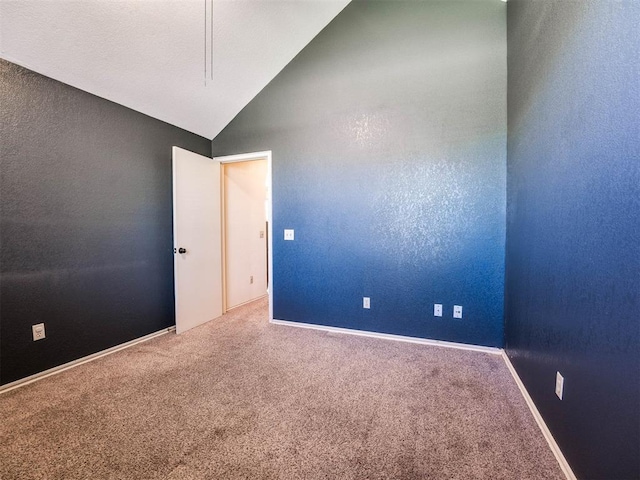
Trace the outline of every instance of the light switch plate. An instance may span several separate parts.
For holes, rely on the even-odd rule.
[[[458,305],[454,305],[453,312],[453,318],[455,318],[462,319],[462,309],[463,307]]]
[[[32,329],[33,341],[41,340],[45,338],[45,328],[44,323],[39,323],[41,324],[32,325]]]
[[[561,372],[557,372],[556,375],[556,379],[555,392],[559,399],[562,401],[563,397],[564,377],[559,373]]]
[[[363,297],[363,308],[366,309],[370,309],[370,297]]]
[[[434,304],[434,316],[437,317],[442,317],[442,304]]]
[[[285,229],[284,232],[284,240],[286,240],[293,241],[295,237],[294,234],[294,230],[292,229]]]

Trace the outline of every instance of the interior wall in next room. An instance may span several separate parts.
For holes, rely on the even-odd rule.
[[[171,146],[176,145],[209,156],[211,143],[206,139],[48,78],[0,59],[0,158],[1,166],[0,187],[0,383],[4,384],[174,325]],[[33,342],[32,324],[45,323],[45,339]]]
[[[212,142],[214,155],[269,150],[273,151],[273,261],[274,315],[277,319],[492,346],[503,345],[503,292],[506,192],[506,6],[503,2],[483,1],[372,2],[358,0],[348,5]],[[463,319],[452,319],[453,305],[463,305]],[[283,229],[294,229],[295,241],[283,241]],[[444,317],[433,317],[434,303],[443,304]],[[363,309],[363,297],[370,297],[371,309]]]
[[[640,3],[635,0],[606,1],[586,0],[575,2],[509,0],[508,7],[509,82],[508,193],[506,296],[506,347],[510,358],[577,477],[587,479],[640,479],[640,55]],[[556,371],[565,377],[562,401],[554,394]]]
[[[267,159],[239,162],[223,163],[224,201],[225,275],[226,308],[229,309],[267,295]]]

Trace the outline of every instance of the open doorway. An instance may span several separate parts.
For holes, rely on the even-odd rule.
[[[271,255],[271,151],[214,158],[221,163],[222,243],[223,312],[263,297],[269,295],[270,319],[272,308],[271,296],[272,292],[270,279],[272,270]]]

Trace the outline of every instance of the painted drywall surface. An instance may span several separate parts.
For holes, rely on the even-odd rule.
[[[506,170],[506,5],[501,2],[352,2],[212,142],[215,155],[273,150],[273,202],[274,316],[279,319],[494,346],[503,344],[503,295]],[[464,320],[452,320],[453,304],[464,306]],[[433,318],[434,302],[444,304],[444,318]],[[294,228],[296,241],[283,241],[284,228]],[[362,296],[371,297],[371,310],[362,309]]]
[[[579,479],[640,479],[640,304],[640,37],[637,27],[640,21],[640,3],[634,0],[562,2],[510,0],[508,6],[509,83],[508,198],[506,293],[506,341],[508,354]],[[560,401],[553,392],[556,370],[565,377],[564,399]]]
[[[1,60],[0,61],[0,136],[1,140],[0,215],[0,325],[1,383],[6,383],[167,327],[174,324],[171,174],[171,145],[177,145],[210,156],[210,141]],[[45,322],[47,339],[32,342],[31,324]]]
[[[267,294],[267,219],[266,210],[267,190],[267,159],[224,164],[224,197],[225,233],[226,307],[231,308],[261,297]]]

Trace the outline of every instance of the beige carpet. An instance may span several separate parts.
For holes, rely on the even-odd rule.
[[[500,356],[271,325],[267,321],[267,304],[263,299],[231,312],[220,319],[179,336],[172,333],[21,388],[0,395],[0,479],[26,479],[515,479],[560,479],[564,477]]]

